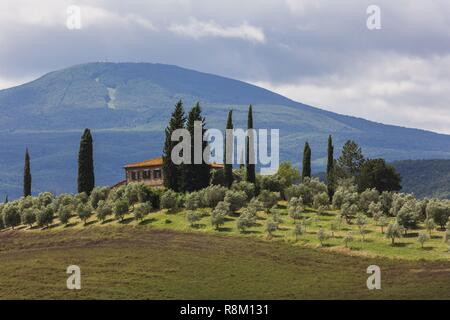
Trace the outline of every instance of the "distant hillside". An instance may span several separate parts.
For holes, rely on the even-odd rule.
[[[392,163],[401,175],[402,179],[403,192],[413,193],[418,197],[422,198],[427,197],[434,197],[450,199],[450,160],[405,160]]]
[[[0,197],[7,193],[12,197],[20,196],[21,188],[24,149],[28,147],[31,154],[34,193],[46,190],[57,193],[75,191],[76,181],[76,162],[80,136],[85,127],[91,128],[93,133],[96,180],[99,185],[111,185],[123,179],[123,165],[161,155],[164,130],[174,105],[178,99],[184,99],[186,110],[199,100],[205,112],[208,128],[224,128],[227,112],[231,107],[235,110],[233,115],[235,127],[246,127],[246,116],[248,104],[253,104],[255,127],[260,128],[280,128],[280,158],[299,165],[304,142],[308,141],[312,147],[313,171],[323,170],[326,156],[327,134],[333,134],[337,151],[347,139],[354,139],[362,146],[364,154],[369,157],[383,157],[390,161],[406,159],[450,158],[450,136],[419,130],[386,125],[322,110],[293,101],[280,95],[244,82],[169,65],[145,63],[88,63],[49,73],[36,80],[20,86],[0,91]]]

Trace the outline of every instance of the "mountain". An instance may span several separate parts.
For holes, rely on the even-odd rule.
[[[392,164],[401,175],[402,179],[402,192],[414,193],[418,198],[433,197],[450,199],[450,160],[442,159],[431,159],[429,160],[413,160],[395,161]]]
[[[187,110],[199,100],[204,110],[209,128],[224,128],[228,110],[233,107],[235,127],[245,128],[248,104],[253,104],[255,128],[280,128],[280,158],[300,165],[304,141],[308,140],[312,147],[314,171],[322,170],[325,162],[327,135],[333,134],[337,152],[347,139],[354,139],[361,145],[367,157],[383,157],[390,161],[406,159],[450,158],[450,136],[425,131],[382,124],[326,111],[296,102],[280,95],[244,82],[169,65],[145,63],[88,63],[49,73],[29,83],[0,91],[0,194],[8,193],[11,198],[21,195],[22,183],[23,157],[26,147],[30,149],[33,180],[33,194],[46,190],[57,193],[76,191],[76,165],[79,141],[83,128],[88,127],[93,130],[96,179],[98,185],[110,185],[124,178],[123,165],[161,155],[163,140],[163,133],[174,105],[178,99],[183,99]]]

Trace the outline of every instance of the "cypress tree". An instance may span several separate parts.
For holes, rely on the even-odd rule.
[[[23,191],[23,195],[24,197],[31,196],[31,191],[32,179],[30,167],[30,158],[29,154],[28,149],[26,149],[24,165],[24,172]]]
[[[249,136],[247,136],[246,141],[246,179],[248,182],[255,183],[256,180],[255,165],[254,163],[250,163],[250,157],[252,154],[253,162],[254,162],[255,153],[254,146],[254,138],[256,137],[253,137],[251,142]],[[253,130],[253,122],[252,105],[250,105],[248,111],[247,128],[249,133],[252,128]]]
[[[78,160],[78,193],[84,192],[89,195],[95,186],[94,166],[93,161],[93,143],[92,136],[90,130],[86,128],[81,138],[80,143],[79,153]]]
[[[303,159],[302,178],[302,180],[306,178],[307,177],[311,177],[311,150],[309,145],[307,141],[304,146]]]
[[[227,158],[227,150],[226,145],[227,147],[227,140],[226,135],[225,133],[224,146],[224,174],[225,186],[229,188],[230,188],[233,182],[233,178],[232,163],[228,163]],[[233,129],[232,116],[232,110],[230,110],[228,114],[226,129]],[[233,141],[231,141],[231,146],[233,145]],[[231,156],[229,160],[233,160],[231,158]],[[232,157],[232,152],[231,155]]]
[[[181,100],[179,100],[176,105],[168,125],[165,130],[165,142],[163,152],[163,174],[164,184],[166,188],[171,189],[178,193],[182,184],[182,167],[174,164],[171,158],[171,153],[173,149],[177,142],[172,142],[171,137],[172,133],[177,129],[181,129],[185,127],[186,118],[184,113],[183,104]]]
[[[183,191],[194,191],[199,190],[205,188],[209,185],[210,171],[210,167],[208,163],[203,158],[203,151],[208,147],[208,142],[202,140],[202,149],[201,147],[202,163],[196,165],[194,157],[195,148],[194,135],[194,124],[197,120],[202,123],[202,138],[206,131],[205,126],[205,119],[202,115],[202,111],[199,103],[197,103],[191,110],[188,115],[187,125],[186,127],[189,132],[191,136],[191,164],[187,164],[183,166]]]
[[[335,161],[334,160],[334,147],[332,137],[330,134],[328,138],[327,159],[327,184],[328,194],[331,202],[334,194],[335,177],[334,168]]]
[[[4,204],[7,204],[9,202],[8,198],[8,194],[7,193],[4,201]]]

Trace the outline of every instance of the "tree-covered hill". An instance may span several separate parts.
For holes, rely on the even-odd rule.
[[[54,192],[73,192],[76,188],[76,164],[79,140],[84,128],[91,128],[94,141],[94,156],[97,185],[111,185],[123,179],[123,165],[161,155],[164,136],[164,130],[174,105],[179,99],[183,99],[186,109],[191,108],[199,100],[204,110],[208,128],[224,128],[228,110],[232,107],[235,127],[246,128],[247,109],[249,104],[253,104],[255,128],[280,129],[280,160],[289,160],[298,166],[301,161],[301,151],[306,140],[312,147],[313,172],[323,170],[325,165],[327,137],[332,133],[337,151],[349,139],[353,139],[361,145],[365,155],[372,158],[383,157],[390,161],[405,159],[450,158],[450,136],[419,130],[386,125],[322,110],[293,101],[280,95],[244,82],[169,65],[145,63],[88,63],[49,73],[36,80],[20,86],[0,91],[0,197],[7,193],[13,198],[22,194],[22,184],[23,157],[26,147],[30,150],[33,179],[33,193],[48,190]]]
[[[392,163],[395,167],[402,177],[402,192],[414,193],[418,197],[434,197],[450,199],[450,160],[440,159],[435,160],[411,160],[397,161]]]

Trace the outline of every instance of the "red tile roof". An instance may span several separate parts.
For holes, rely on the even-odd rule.
[[[161,157],[151,159],[138,162],[134,163],[125,165],[124,169],[125,168],[140,168],[145,167],[162,166],[163,164],[163,158]],[[209,165],[211,166],[210,167],[214,169],[222,169],[224,166],[221,164],[213,163]]]

